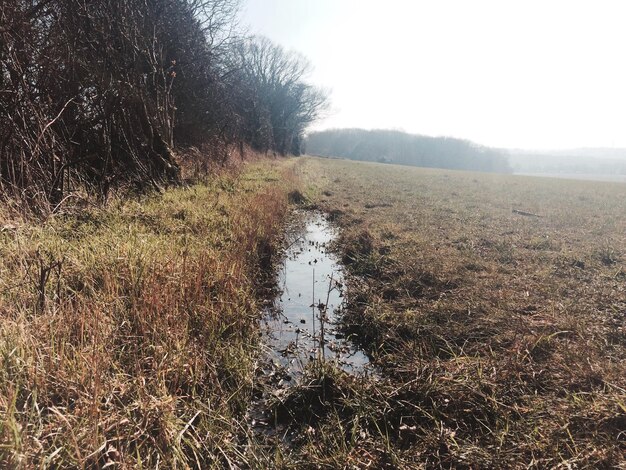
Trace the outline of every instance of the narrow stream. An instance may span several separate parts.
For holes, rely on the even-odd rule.
[[[328,248],[335,235],[327,220],[318,212],[303,212],[296,215],[300,218],[288,235],[289,243],[279,275],[280,294],[264,318],[263,325],[271,358],[276,364],[282,366],[296,380],[308,362],[320,357],[351,373],[361,372],[368,363],[368,357],[346,340],[337,327],[343,303],[343,273],[336,257]]]
[[[333,364],[350,374],[369,372],[367,356],[353,345],[340,331],[339,320],[344,303],[344,280],[341,266],[329,246],[337,234],[320,212],[298,211],[286,230],[287,242],[284,259],[279,271],[277,280],[279,294],[267,307],[261,324],[267,356],[261,361],[261,374],[262,392],[249,404],[247,419],[254,433],[259,436],[269,437],[282,435],[282,440],[287,438],[284,427],[274,422],[268,409],[268,399],[278,396],[300,381],[307,364],[316,360],[323,360]]]
[[[287,246],[283,262],[278,274],[279,293],[266,309],[261,326],[266,353],[261,363],[261,380],[265,385],[263,395],[254,400],[248,411],[248,419],[253,429],[266,435],[280,434],[280,429],[272,429],[272,421],[266,412],[267,398],[271,395],[276,396],[299,382],[307,364],[317,359],[323,359],[352,374],[366,372],[370,359],[343,336],[338,324],[344,302],[343,297],[344,281],[342,269],[336,257],[329,249],[330,244],[337,235],[321,213],[309,211],[298,211],[287,231]]]

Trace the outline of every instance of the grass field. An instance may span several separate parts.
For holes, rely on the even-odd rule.
[[[435,467],[626,468],[626,185],[459,172],[309,158],[299,163],[299,170],[311,197],[343,230],[337,247],[352,277],[348,284],[349,307],[345,319],[346,327],[375,360],[382,372],[381,380],[344,386],[350,391],[334,406],[336,411],[305,446],[311,455],[360,466]],[[347,443],[340,457],[329,457],[328,451],[339,440]],[[346,434],[340,440],[332,430],[342,429]]]
[[[205,181],[140,198],[111,200],[107,206],[88,204],[44,221],[29,220],[5,209],[0,221],[0,468],[227,468],[626,468],[626,329],[626,185],[431,170],[306,157],[255,163],[213,174]],[[379,373],[369,376],[351,376],[326,363],[313,363],[304,382],[274,400],[275,416],[296,432],[288,441],[254,434],[244,416],[263,383],[259,375],[259,319],[266,280],[271,279],[291,202],[324,210],[341,231],[335,247],[347,269],[347,303],[343,328],[371,357]]]

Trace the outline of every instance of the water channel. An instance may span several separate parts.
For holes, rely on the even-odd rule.
[[[248,420],[253,430],[260,435],[269,436],[281,434],[281,426],[275,427],[267,408],[268,398],[276,397],[294,385],[299,383],[308,364],[317,359],[332,363],[347,373],[356,374],[369,372],[369,358],[346,338],[340,328],[340,317],[344,302],[344,278],[342,268],[329,246],[337,235],[322,213],[310,211],[297,211],[286,232],[287,246],[277,277],[278,295],[267,305],[261,324],[265,352],[260,363],[260,380],[262,393],[255,398],[248,409]]]
[[[354,373],[362,371],[368,363],[368,357],[346,340],[338,325],[342,307],[344,283],[342,269],[336,257],[329,249],[336,233],[320,212],[301,212],[295,213],[295,221],[287,232],[288,245],[278,277],[279,296],[268,310],[263,320],[263,329],[266,336],[266,343],[271,360],[285,369],[287,374],[297,379],[308,362],[321,358],[336,365],[347,372]]]

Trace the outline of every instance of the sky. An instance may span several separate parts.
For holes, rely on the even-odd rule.
[[[626,2],[598,0],[516,0],[243,0],[241,23],[247,25],[250,33],[264,35],[288,49],[303,53],[314,66],[309,82],[329,90],[332,106],[324,120],[316,124],[317,129],[349,127],[397,129],[419,134],[465,138],[485,145],[511,148],[544,149],[587,147],[626,147]]]

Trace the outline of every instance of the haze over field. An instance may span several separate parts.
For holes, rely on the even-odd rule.
[[[548,2],[447,1],[437,2],[390,0],[383,5],[371,0],[318,0],[250,0],[244,7],[242,22],[248,24],[251,32],[265,35],[285,46],[303,52],[315,66],[313,81],[331,89],[333,108],[327,119],[317,125],[316,130],[332,128],[401,129],[410,133],[463,138],[491,147],[534,149],[571,149],[585,147],[626,147],[626,87],[626,64],[620,59],[626,36],[622,23],[626,6],[617,1],[589,2],[560,0]],[[623,151],[617,159],[625,159]]]

